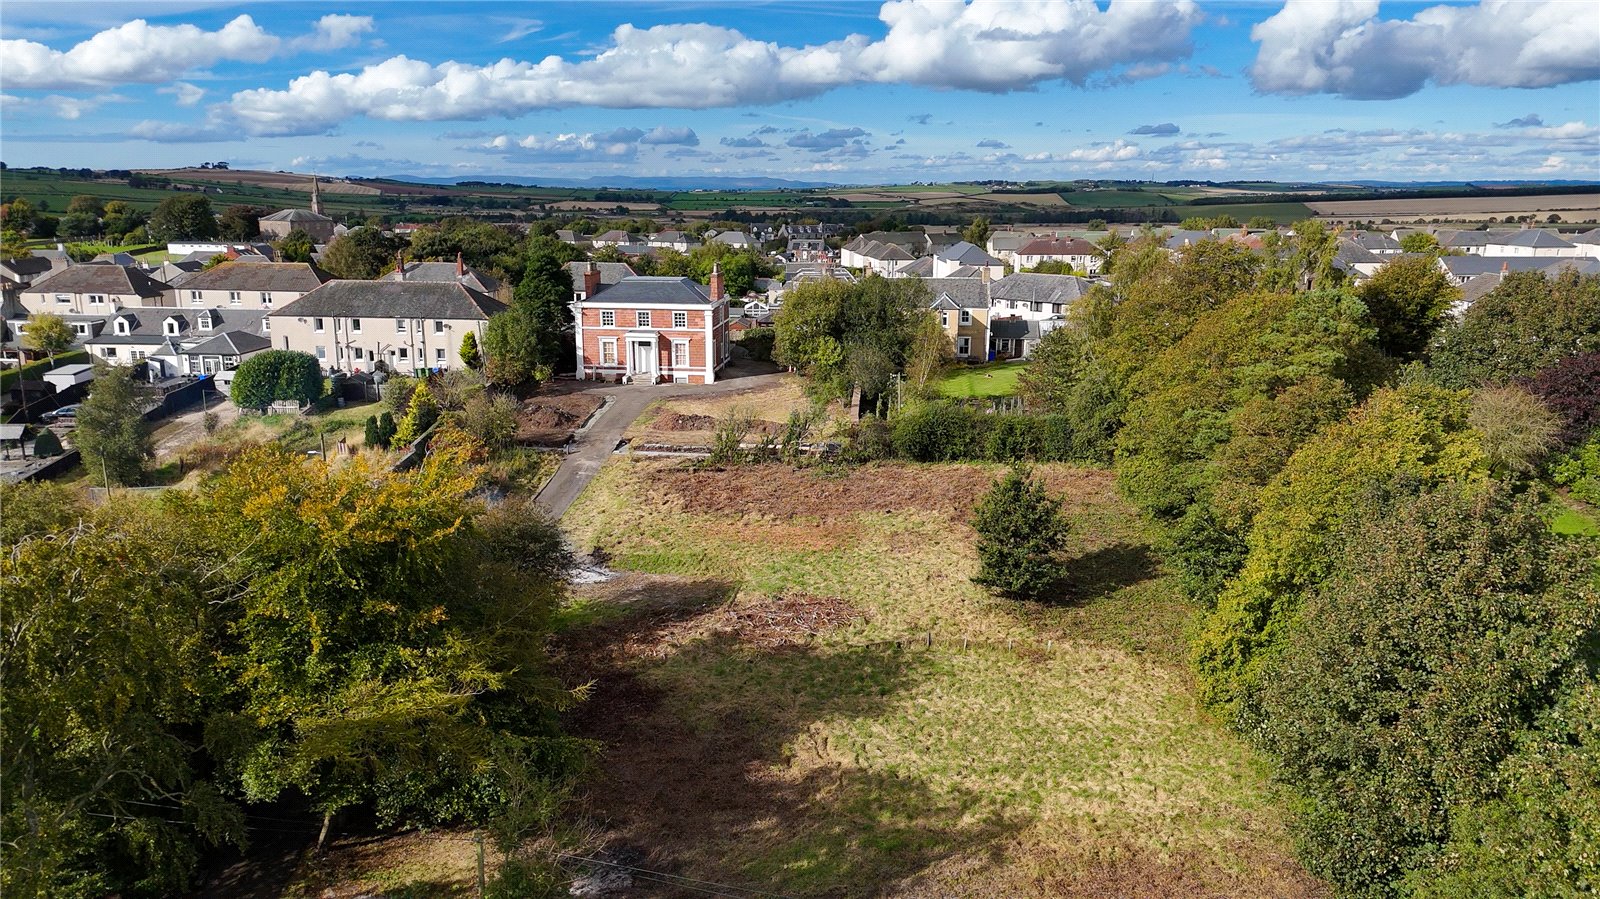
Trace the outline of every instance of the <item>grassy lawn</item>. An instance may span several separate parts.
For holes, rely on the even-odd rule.
[[[1557,534],[1579,536],[1593,536],[1600,537],[1600,522],[1572,507],[1566,507],[1559,510],[1552,522],[1552,528]]]
[[[606,744],[588,808],[608,836],[651,850],[652,860],[684,875],[797,895],[1321,895],[1321,888],[1296,864],[1261,761],[1244,744],[1201,716],[1191,695],[1182,632],[1195,610],[1153,559],[1139,516],[1116,495],[1109,472],[1039,465],[1074,523],[1072,557],[1059,603],[1018,603],[994,599],[969,583],[977,561],[965,512],[999,469],[966,464],[796,471],[780,465],[698,472],[673,461],[617,459],[607,464],[563,520],[574,545],[609,552],[613,566],[636,573],[580,590],[562,637],[565,675],[595,682],[595,697],[577,712],[580,730]]]
[[[943,375],[938,383],[939,393],[952,398],[970,398],[1008,396],[1017,393],[1017,380],[1027,363],[1020,361],[1003,361],[971,366],[961,366],[953,367]]]

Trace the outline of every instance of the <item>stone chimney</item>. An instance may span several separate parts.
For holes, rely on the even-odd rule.
[[[583,274],[583,291],[585,299],[592,298],[601,289],[601,274],[596,264],[591,261],[586,264]]]
[[[398,280],[405,281],[406,273],[404,266],[403,255],[402,251],[397,250],[396,255],[396,270],[398,274]]]
[[[724,292],[723,280],[719,263],[714,263],[713,270],[710,276],[709,283],[710,296],[713,302],[723,300]]]
[[[465,270],[462,252],[458,250],[456,262],[456,276],[458,280],[464,278]]]

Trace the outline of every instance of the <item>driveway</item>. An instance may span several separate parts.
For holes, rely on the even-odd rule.
[[[684,396],[714,396],[762,387],[776,382],[782,374],[771,367],[739,360],[728,365],[726,378],[710,385],[610,385],[593,387],[593,393],[610,398],[610,402],[577,438],[557,470],[542,488],[535,499],[552,519],[559,519],[576,499],[615,449],[628,428],[653,401]]]

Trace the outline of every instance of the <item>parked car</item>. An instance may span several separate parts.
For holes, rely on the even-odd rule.
[[[76,416],[81,404],[69,404],[47,413],[41,415],[41,421],[47,423],[63,422],[68,423],[75,423]]]

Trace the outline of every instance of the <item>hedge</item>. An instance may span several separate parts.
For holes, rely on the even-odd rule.
[[[19,378],[38,381],[44,373],[62,365],[84,363],[90,360],[88,351],[78,350],[56,355],[54,366],[48,358],[28,364],[19,368],[9,368],[0,373],[0,391],[9,390]]]
[[[892,449],[898,458],[922,462],[984,461],[1007,462],[1063,462],[1082,461],[1092,457],[1080,443],[1065,415],[988,414],[962,404],[950,402],[923,403],[905,409],[892,420]]]

